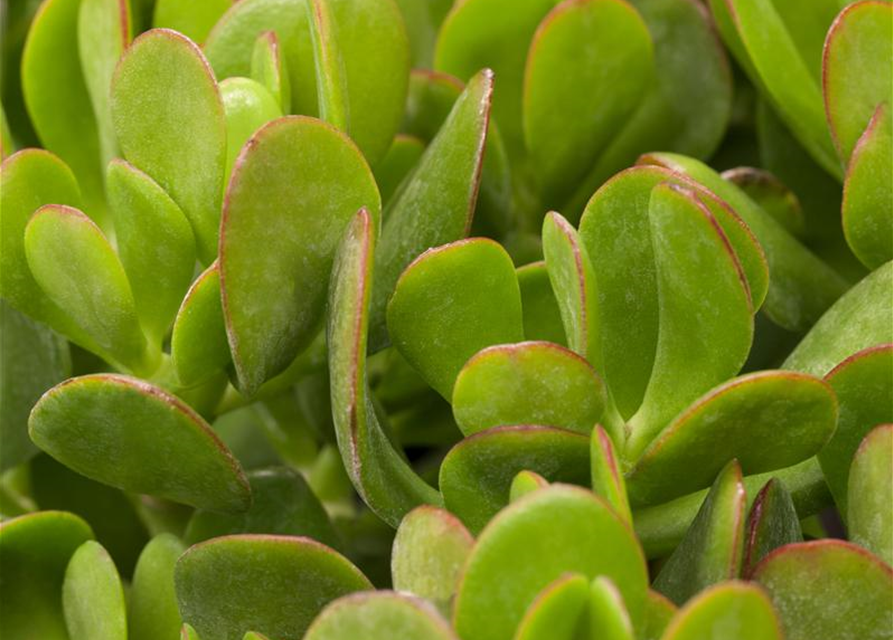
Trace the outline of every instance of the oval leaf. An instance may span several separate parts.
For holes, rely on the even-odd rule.
[[[758,562],[770,552],[777,548],[790,543],[802,542],[803,536],[797,512],[790,495],[779,480],[774,478],[763,486],[753,503],[747,522],[743,567],[743,575],[749,576]]]
[[[761,589],[742,582],[727,582],[710,587],[699,594],[677,613],[662,637],[663,640],[712,640],[720,629],[724,640],[781,640],[782,636],[778,618],[770,602]]]
[[[531,603],[520,622],[514,636],[514,640],[573,640],[578,637],[577,633],[590,599],[589,581],[583,574],[571,573],[557,579],[542,590]]]
[[[72,557],[67,567],[62,589],[62,598],[66,624],[71,640],[127,640],[128,636],[125,600],[121,580],[114,563],[104,548],[96,541],[87,541],[80,546]]]
[[[865,438],[854,456],[849,476],[848,523],[849,535],[854,542],[868,549],[889,565],[893,565],[893,513],[888,507],[893,501],[893,435],[893,424],[884,424],[873,429]]]
[[[226,144],[227,148],[225,177],[228,184],[235,163],[244,145],[260,127],[283,115],[274,96],[259,82],[246,78],[228,78],[220,83],[219,88],[226,119]]]
[[[129,594],[128,631],[128,640],[179,640],[181,621],[174,588],[174,570],[177,560],[185,550],[185,546],[176,536],[169,534],[159,534],[149,542],[141,553],[135,569]]]

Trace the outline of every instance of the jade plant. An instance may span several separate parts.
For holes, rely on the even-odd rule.
[[[893,7],[880,0],[348,0],[12,0],[3,3],[0,201],[0,637],[7,640],[877,640],[893,638]]]

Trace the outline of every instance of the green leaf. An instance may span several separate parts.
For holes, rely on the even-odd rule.
[[[764,559],[756,568],[753,578],[769,595],[781,621],[782,629],[787,640],[811,640],[818,637],[833,637],[840,640],[857,640],[886,637],[891,621],[890,603],[893,599],[893,574],[889,566],[855,545],[839,540],[826,539],[818,541],[788,545],[777,550]]]
[[[8,122],[2,104],[0,104],[0,160],[4,160],[13,154],[16,150],[8,124]]]
[[[205,422],[181,401],[149,383],[119,375],[95,374],[69,380],[47,392],[33,410],[29,423],[30,434],[35,443],[59,461],[85,476],[128,491],[158,496],[194,506],[229,512],[246,510],[252,501],[248,484],[237,462]]]
[[[450,450],[440,467],[439,484],[447,508],[459,517],[472,533],[477,533],[509,502],[511,486],[516,475],[522,471],[533,471],[549,481],[589,485],[589,462],[588,439],[582,434],[562,429],[530,425],[498,427],[478,433],[461,441]]]
[[[517,501],[528,494],[539,489],[549,486],[549,482],[539,474],[528,470],[523,470],[516,474],[512,480],[509,492],[509,503]]]
[[[98,130],[80,59],[78,37],[78,16],[82,0],[49,0],[42,4],[29,29],[22,56],[22,91],[30,118],[43,146],[61,158],[74,172],[82,188],[87,209],[98,223],[103,224],[105,219],[101,154]]]
[[[157,356],[148,345],[137,318],[133,294],[122,264],[102,232],[88,217],[78,210],[64,205],[45,205],[33,215],[25,230],[25,254],[33,276],[45,293],[106,353],[133,371],[152,372]]]
[[[405,134],[397,134],[384,158],[380,161],[375,170],[375,178],[380,191],[383,203],[387,205],[395,194],[399,193],[400,186],[416,165],[424,153],[425,143],[419,138]]]
[[[55,511],[44,511],[22,516],[0,523],[0,563],[3,567],[3,578],[0,589],[0,636],[12,638],[36,637],[45,640],[69,640],[62,609],[62,588],[65,571],[71,556],[82,543],[93,538],[93,533],[85,522],[73,514]]]
[[[183,297],[190,285],[195,265],[195,244],[191,227],[181,210],[161,187],[146,174],[122,160],[114,160],[109,166],[107,176],[108,199],[115,225],[117,243],[122,263],[132,289],[137,313],[147,335],[157,346],[162,343]]]
[[[41,324],[30,319],[17,311],[3,299],[0,303],[0,472],[13,468],[34,456],[38,451],[28,436],[27,429],[28,416],[32,407],[46,390],[66,378],[71,371],[71,359],[66,341]]]
[[[233,4],[233,0],[203,0],[199,2],[183,2],[179,0],[156,0],[154,9],[153,22],[153,27],[168,28],[179,32],[196,42],[200,43],[204,41],[213,27],[221,17]]]
[[[430,143],[408,181],[401,186],[399,195],[390,202],[384,213],[385,222],[376,263],[379,279],[374,291],[372,309],[373,345],[384,342],[383,325],[387,302],[394,290],[398,279],[406,267],[425,250],[458,240],[468,235],[473,217],[481,176],[493,83],[493,73],[485,69],[471,79],[436,136]]]
[[[746,532],[742,575],[749,576],[759,561],[775,549],[790,543],[802,542],[803,538],[799,519],[791,496],[778,479],[774,478],[765,484],[757,495],[751,508],[746,527]]]
[[[485,347],[523,340],[523,327],[520,293],[511,258],[499,244],[489,239],[478,238],[463,240],[429,250],[417,258],[401,275],[387,309],[387,328],[394,346],[434,389],[449,401],[458,374],[469,358]]]
[[[330,376],[332,416],[339,448],[345,468],[359,494],[373,511],[395,528],[404,515],[419,504],[441,504],[441,496],[418,476],[391,442],[379,421],[369,393],[366,369],[367,337],[375,245],[375,230],[373,218],[366,209],[361,209],[348,227],[337,256],[330,280],[327,331],[328,360]]]
[[[199,383],[230,364],[231,358],[221,302],[219,268],[216,260],[193,283],[183,300],[175,320],[171,340],[171,356],[178,379],[182,385],[189,387]]]
[[[444,615],[449,615],[452,599],[456,591],[461,571],[474,543],[474,538],[457,518],[445,510],[427,506],[420,506],[407,514],[398,527],[391,552],[391,571],[394,589],[404,592],[410,592],[435,604]]]
[[[235,77],[223,80],[219,85],[220,94],[223,102],[226,119],[226,142],[227,150],[225,179],[228,184],[236,161],[245,144],[259,128],[282,115],[279,105],[272,93],[257,81],[247,78]]]
[[[592,432],[590,439],[590,469],[593,492],[611,506],[622,520],[628,524],[632,524],[632,516],[628,499],[626,485],[620,461],[615,450],[614,445],[607,431],[598,424]]]
[[[746,375],[727,382],[712,390],[674,419],[651,443],[626,476],[630,499],[634,506],[660,503],[710,485],[724,465],[736,458],[746,476],[791,466],[816,454],[831,437],[837,424],[837,404],[831,387],[815,377],[791,372],[767,372]]]
[[[460,428],[466,436],[492,427],[515,424],[536,424],[563,428],[589,434],[602,415],[607,401],[607,393],[601,380],[586,360],[561,346],[546,342],[524,342],[494,346],[483,349],[469,359],[459,373],[452,394],[453,413]]]
[[[641,406],[629,423],[631,433],[627,446],[627,456],[634,458],[644,451],[647,445],[687,404],[706,391],[739,371],[750,349],[753,333],[753,307],[749,289],[740,263],[717,220],[690,189],[673,185],[659,185],[652,190],[649,208],[649,217],[656,269],[659,310],[659,330],[653,369]],[[690,238],[699,238],[698,244],[693,245]]]
[[[282,113],[290,113],[291,105],[291,88],[284,53],[276,32],[271,30],[262,33],[258,36],[252,53],[251,64],[251,78],[263,85],[279,104]]]
[[[307,538],[263,535],[239,535],[217,538],[192,547],[178,561],[175,571],[175,584],[181,614],[201,635],[209,639],[238,638],[248,630],[256,630],[279,640],[300,640],[312,621],[326,604],[348,593],[371,589],[372,585],[360,571],[345,558],[328,547]]]
[[[634,640],[632,624],[628,613],[625,608],[622,596],[612,581],[604,576],[597,576],[593,581],[590,588],[589,616],[588,624],[591,637],[607,640]]]
[[[834,435],[817,456],[829,488],[842,514],[847,513],[848,478],[853,457],[863,439],[876,425],[893,421],[893,344],[886,344],[867,348],[854,354],[843,361],[827,374],[826,379],[837,396],[840,407],[840,415]]]
[[[806,222],[801,204],[796,194],[776,176],[768,171],[762,169],[750,167],[738,167],[724,171],[720,176],[737,187],[766,213],[771,216],[794,237],[803,237],[806,232]]]
[[[567,342],[561,317],[560,309],[553,291],[548,272],[544,260],[524,265],[516,269],[516,273],[521,294],[524,332],[526,340],[542,340],[565,346]]]
[[[889,105],[893,91],[893,82],[889,73],[877,73],[875,62],[893,57],[893,8],[888,2],[855,2],[849,5],[838,15],[827,34],[823,54],[822,81],[827,122],[843,165],[848,166],[858,141],[879,105],[885,102]],[[885,124],[889,129],[889,113]]]
[[[586,577],[579,573],[568,573],[558,578],[538,593],[522,617],[514,636],[515,640],[573,640],[578,637],[578,630],[584,618],[590,598],[590,584]]]
[[[182,640],[201,640],[197,632],[188,624],[184,624],[181,629],[180,638]]]
[[[345,135],[318,120],[304,117],[285,117],[270,123],[255,135],[234,169],[221,220],[220,275],[224,314],[234,362],[242,391],[251,396],[263,382],[286,369],[318,333],[324,312],[327,282],[337,244],[358,208],[367,207],[377,228],[381,201],[372,175],[360,152]],[[285,170],[270,172],[269,166],[279,166]]]
[[[720,636],[725,640],[781,640],[782,636],[779,621],[771,603],[762,590],[755,586],[742,582],[733,581],[718,584],[705,590],[694,598],[676,614],[663,636],[662,640],[711,640]]]
[[[673,617],[677,613],[677,608],[671,601],[661,594],[649,588],[647,595],[644,620],[637,631],[642,640],[660,640],[665,630]]]
[[[431,68],[433,61],[433,56],[437,35],[440,25],[452,6],[452,0],[433,0],[421,3],[414,0],[396,0],[407,26],[411,54],[411,65],[414,70]]]
[[[301,475],[287,467],[276,467],[248,472],[247,477],[251,487],[252,504],[249,510],[239,515],[216,513],[206,510],[197,510],[190,520],[183,538],[184,542],[189,545],[223,535],[247,533],[306,536],[332,547],[340,546],[340,542],[324,509]]]
[[[174,586],[174,569],[178,558],[185,550],[185,545],[176,537],[170,534],[160,534],[151,540],[144,549],[137,563],[129,595],[128,631],[130,640],[179,640],[181,623]]]
[[[67,566],[62,589],[62,597],[65,619],[71,640],[128,640],[126,610],[123,587],[114,563],[104,548],[96,541],[86,541],[76,550]]]
[[[458,640],[450,626],[428,602],[395,592],[380,591],[346,596],[327,606],[312,624],[304,639],[309,640],[389,640],[399,634],[400,640]]]
[[[326,0],[307,0],[308,21],[315,68],[319,118],[345,133],[349,126],[347,88],[342,59],[338,47],[330,2]]]
[[[873,269],[893,258],[893,179],[893,164],[889,161],[893,153],[893,127],[890,114],[890,102],[879,105],[863,134],[858,140],[851,155],[844,182],[844,193],[841,213],[844,233],[848,244],[864,265]]]
[[[885,424],[874,428],[865,438],[854,456],[849,476],[848,527],[851,540],[869,550],[888,564],[893,564],[893,513],[888,507],[893,501],[893,439],[893,424]]]
[[[634,623],[641,619],[647,587],[647,573],[643,554],[631,531],[606,504],[584,489],[562,485],[554,485],[533,493],[507,507],[481,534],[466,565],[455,605],[454,626],[464,640],[483,638],[495,640],[511,639],[526,610],[542,589],[567,572],[578,572],[590,579],[603,574],[617,585]]]
[[[217,252],[217,240],[226,153],[226,127],[223,104],[212,72],[200,50],[192,41],[174,31],[158,29],[140,35],[123,54],[114,75],[111,92],[112,118],[119,143],[126,160],[153,177],[180,207],[193,227],[199,256],[205,264],[212,262]],[[184,130],[189,132],[188,141],[183,135]]]
[[[717,477],[707,497],[681,543],[663,565],[653,584],[654,589],[663,594],[680,607],[701,590],[719,581],[737,578],[741,568],[744,534],[746,498],[745,488],[742,483],[741,468],[735,460],[726,465]]]
[[[644,21],[631,5],[621,0],[585,0],[558,4],[540,23],[532,39],[525,66],[522,103],[524,137],[532,168],[547,206],[560,206],[594,165],[599,155],[645,95],[653,74],[652,41]]]

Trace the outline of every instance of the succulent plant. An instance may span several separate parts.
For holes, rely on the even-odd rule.
[[[0,634],[4,640],[791,640],[893,639],[893,4],[880,0],[202,0],[4,0],[0,222]]]

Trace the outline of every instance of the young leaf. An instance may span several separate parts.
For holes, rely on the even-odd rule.
[[[68,564],[62,588],[63,608],[67,627],[71,640],[127,640],[128,636],[125,600],[121,580],[114,563],[104,548],[96,541],[86,541],[76,550]]]
[[[491,240],[482,238],[463,240],[427,251],[416,259],[401,275],[387,309],[387,328],[394,346],[431,386],[447,400],[451,398],[457,376],[468,359],[482,349],[491,345],[516,342],[523,339],[523,326],[520,294],[514,267],[509,256],[499,244]]]
[[[192,280],[195,263],[195,243],[191,227],[181,210],[161,187],[146,174],[122,160],[114,160],[109,166],[107,176],[108,199],[115,225],[115,230],[121,261],[132,289],[137,313],[146,333],[155,345],[160,345],[165,337],[179,305]]]
[[[132,492],[154,495],[194,506],[229,512],[247,510],[251,501],[250,489],[239,465],[204,420],[181,401],[149,383],[119,375],[95,374],[69,380],[48,391],[33,409],[29,422],[30,435],[36,444],[65,465],[90,478]]]
[[[719,633],[724,640],[782,640],[780,623],[771,603],[761,589],[743,582],[729,581],[710,587],[692,599],[674,617],[662,638],[664,640],[712,640]]]
[[[619,590],[635,624],[641,619],[647,587],[647,573],[643,555],[631,531],[606,504],[584,489],[562,485],[554,485],[531,494],[506,508],[481,534],[466,565],[455,604],[454,626],[464,640],[484,638],[495,640],[510,640],[527,609],[542,589],[567,572],[581,573],[590,579],[600,574],[611,579]],[[525,562],[519,566],[518,560],[525,557]]]
[[[593,636],[607,640],[634,640],[632,625],[629,615],[625,608],[621,594],[611,580],[603,576],[597,576],[590,587],[590,595],[588,625]]]
[[[735,185],[749,198],[765,212],[771,216],[794,237],[804,237],[806,223],[802,206],[796,194],[775,175],[766,170],[750,167],[737,167],[723,172],[721,177]]]
[[[526,425],[500,427],[481,432],[463,440],[450,450],[440,467],[439,484],[447,509],[458,516],[472,533],[477,533],[509,502],[511,486],[516,475],[522,471],[533,471],[551,482],[562,482],[589,485],[588,439],[584,435],[563,429]]]
[[[661,640],[663,633],[678,610],[676,606],[664,596],[656,591],[649,589],[647,595],[644,619],[637,631],[642,640]]]
[[[560,577],[548,585],[537,595],[523,615],[514,636],[515,640],[573,640],[578,637],[577,632],[585,618],[590,599],[590,584],[586,577],[579,573],[569,573]]]
[[[524,265],[516,269],[521,296],[525,339],[550,342],[567,347],[567,339],[564,332],[560,310],[549,277],[544,260]]]
[[[893,501],[893,423],[875,427],[863,440],[853,459],[849,477],[848,527],[851,540],[869,550],[888,564],[893,564],[893,512],[888,508]]]
[[[175,582],[180,611],[184,619],[206,638],[237,638],[249,630],[256,630],[279,640],[301,640],[312,621],[328,603],[349,593],[371,589],[371,583],[353,564],[333,550],[308,538],[264,535],[238,535],[218,538],[193,546],[179,558],[175,571]]]
[[[158,0],[155,4],[152,26],[158,28],[168,28],[179,32],[197,43],[202,43],[213,27],[221,17],[233,4],[233,0],[203,0],[199,2],[183,2],[179,0]]]
[[[268,122],[282,116],[282,112],[274,96],[259,82],[246,78],[237,78],[224,79],[219,85],[221,98],[223,102],[226,119],[226,139],[227,153],[225,167],[225,180],[228,185],[236,161],[245,144],[255,132]]]
[[[539,489],[547,487],[550,483],[542,476],[534,471],[524,470],[516,474],[512,481],[509,492],[509,503],[514,502]]]
[[[118,140],[126,160],[153,177],[180,207],[193,227],[199,256],[205,264],[212,262],[217,252],[217,241],[226,154],[226,128],[223,105],[214,76],[199,48],[185,36],[171,30],[154,29],[136,38],[120,60],[112,81],[111,100],[112,118]],[[188,141],[183,136],[183,130],[189,130]]]
[[[397,530],[391,553],[391,571],[394,589],[410,592],[435,604],[444,615],[449,614],[462,568],[474,544],[474,538],[456,517],[444,510],[428,506],[420,506],[406,515]]]
[[[790,494],[778,479],[774,478],[765,484],[757,495],[751,508],[747,523],[742,574],[746,577],[750,575],[759,561],[775,549],[790,543],[802,542],[803,537],[798,516]]]
[[[854,545],[840,540],[827,539],[818,541],[787,545],[774,551],[757,566],[753,578],[768,594],[780,619],[786,640],[812,640],[818,637],[833,637],[843,640],[862,640],[868,638],[883,638],[890,627],[890,603],[893,599],[893,570],[877,558]]]
[[[252,53],[251,64],[251,78],[263,85],[270,93],[278,103],[283,114],[290,113],[291,105],[291,88],[283,50],[276,32],[272,30],[261,33],[258,37]]]
[[[185,545],[173,534],[161,534],[152,539],[145,547],[138,560],[131,585],[129,596],[128,629],[128,640],[179,640],[181,621],[174,588],[174,569],[178,558],[185,550]]]
[[[0,636],[12,638],[38,637],[42,640],[69,640],[62,608],[62,587],[66,568],[73,553],[85,542],[94,536],[88,524],[73,514],[56,511],[43,511],[0,522],[0,563],[3,567],[3,580],[0,585]]]
[[[592,486],[593,492],[613,508],[621,519],[628,524],[632,524],[632,519],[623,472],[612,441],[606,430],[597,424],[590,437],[590,465]]]
[[[741,568],[744,534],[746,498],[740,467],[736,461],[732,461],[721,471],[683,540],[662,567],[653,584],[654,589],[665,595],[677,605],[682,606],[693,596],[703,589],[719,581],[737,578]]]
[[[380,202],[373,176],[360,152],[344,134],[315,119],[293,116],[272,121],[253,136],[233,171],[221,222],[220,259],[220,282],[227,332],[240,385],[245,394],[252,395],[264,381],[285,370],[316,336],[323,316],[328,278],[337,244],[358,208],[368,207],[373,228],[378,226]],[[280,166],[282,171],[270,172],[269,166]]]

